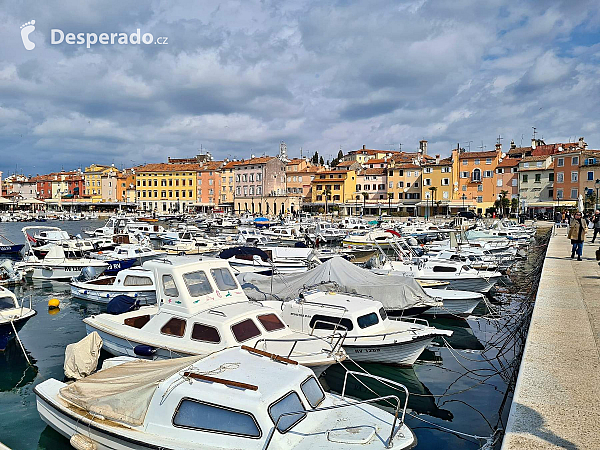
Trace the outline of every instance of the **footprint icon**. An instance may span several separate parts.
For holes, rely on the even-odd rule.
[[[24,46],[26,50],[32,50],[35,48],[35,44],[29,40],[29,36],[35,29],[35,20],[31,20],[31,21],[26,23],[21,26],[21,35]]]

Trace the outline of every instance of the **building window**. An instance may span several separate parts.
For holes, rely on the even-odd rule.
[[[412,187],[411,186],[411,183],[408,183],[407,181],[406,186],[408,188]]]
[[[492,163],[492,159],[490,158],[486,158],[486,165],[491,165]]]
[[[424,173],[432,173],[432,169],[431,167],[428,167],[424,168]]]
[[[449,194],[448,191],[443,191],[443,199],[447,199],[449,198]]]
[[[481,181],[481,170],[477,168],[473,170],[472,175],[472,181],[479,182],[477,181]]]
[[[359,184],[356,185],[356,190],[357,192],[361,190],[361,185]]]
[[[460,178],[468,178],[468,172],[464,171],[462,172],[460,172]]]
[[[447,166],[446,167],[442,167],[441,170],[442,173],[450,173],[451,171],[451,167]]]
[[[449,184],[449,178],[443,178],[441,181],[441,185],[444,186],[448,186]]]
[[[523,167],[525,168],[529,168],[529,164],[530,163],[526,162],[524,164],[523,162]]]
[[[579,156],[576,156],[572,157],[572,165],[578,165],[579,163]]]
[[[399,181],[398,183],[397,181],[397,188],[402,188],[404,187],[404,183],[403,181]]]
[[[467,186],[466,185],[462,185],[462,191],[467,191]]]
[[[478,192],[482,192],[483,190],[483,185],[481,184],[477,186],[477,190]]]
[[[563,167],[564,165],[564,158],[558,158],[557,161],[557,166],[559,167]]]
[[[515,178],[514,177],[511,181],[511,185],[514,187],[518,186],[517,185],[517,181],[519,181]]]
[[[571,182],[577,182],[578,180],[578,172],[571,172]]]
[[[431,179],[427,178],[425,179],[424,180],[423,185],[426,186],[430,186],[431,184]]]
[[[493,172],[489,170],[485,171],[484,172],[484,177],[487,178],[492,178],[493,176]]]
[[[553,196],[553,189],[549,189],[548,191],[548,195],[551,199]]]
[[[502,179],[498,179],[497,182],[497,186],[500,187],[503,185]]]
[[[502,168],[497,168],[496,171],[497,174],[502,174],[504,173],[504,169]]]
[[[594,179],[594,172],[592,171],[588,171],[587,174],[587,180],[589,181],[593,181]]]
[[[577,199],[578,197],[578,189],[576,188],[572,188],[571,191],[571,199]]]
[[[528,176],[529,175],[525,174],[523,175],[522,176],[522,183],[527,183],[528,181]]]
[[[468,162],[465,158],[462,162],[462,163],[464,166],[468,165]]]
[[[483,198],[482,196],[478,196],[477,199],[477,203],[481,203],[483,202]]]
[[[560,198],[564,198],[563,195],[563,189],[557,189],[556,191],[556,195],[557,199]]]
[[[548,174],[548,178],[549,182],[553,182],[554,180],[554,174],[555,173],[551,172]]]
[[[474,162],[475,165],[479,165],[480,163],[480,159],[475,159]]]
[[[535,183],[541,183],[541,174],[535,174]]]

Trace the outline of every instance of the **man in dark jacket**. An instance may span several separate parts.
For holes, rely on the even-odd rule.
[[[594,243],[595,240],[598,233],[600,233],[600,210],[596,210],[595,213],[591,219],[593,223],[594,232],[593,237],[591,242]]]

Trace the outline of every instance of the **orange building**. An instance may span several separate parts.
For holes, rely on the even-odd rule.
[[[495,151],[469,152],[465,152],[464,149],[453,149],[452,153],[453,165],[453,173],[459,175],[454,179],[458,190],[454,191],[454,201],[464,201],[465,209],[474,209],[477,214],[485,214],[486,210],[493,207],[500,191],[498,188],[495,174],[501,155],[501,148],[498,144]]]
[[[221,174],[220,170],[223,165],[223,161],[208,161],[200,164],[200,168],[198,172],[197,193],[197,199],[196,206],[200,206],[202,209],[207,210],[211,209],[219,205],[220,200],[221,182]]]

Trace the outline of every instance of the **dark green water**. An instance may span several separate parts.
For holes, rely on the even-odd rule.
[[[490,436],[501,415],[507,416],[510,400],[501,411],[511,370],[506,369],[497,375],[498,369],[512,361],[512,349],[501,348],[500,343],[490,344],[506,333],[503,320],[489,320],[481,318],[472,320],[430,319],[430,324],[455,331],[449,342],[456,350],[452,351],[440,344],[426,351],[419,362],[412,368],[377,365],[364,365],[368,371],[404,383],[411,393],[409,404],[412,413],[425,420],[451,429],[478,436]],[[69,441],[41,422],[37,411],[33,389],[35,385],[49,378],[63,379],[63,363],[65,346],[85,337],[84,317],[101,311],[104,307],[70,298],[69,283],[36,283],[14,288],[18,298],[32,294],[34,307],[38,314],[27,323],[19,333],[32,365],[29,366],[16,341],[12,340],[6,351],[0,354],[0,442],[15,450],[26,449],[70,449]],[[414,431],[419,441],[418,448],[453,449],[479,449],[484,442],[444,431],[407,415],[407,422]],[[0,223],[0,233],[17,242],[24,242],[20,230],[26,223]],[[58,226],[73,234],[79,233],[82,226],[100,226],[99,222],[82,222],[48,223],[43,225]],[[342,371],[336,366],[327,371],[326,380],[332,390],[337,390],[341,384]],[[356,397],[370,396],[369,390],[357,383],[349,382],[349,392]],[[48,312],[47,303],[50,298],[58,298],[61,303],[60,311],[54,314]],[[502,310],[508,313],[518,308],[518,301],[502,306]],[[389,394],[380,386],[370,386],[381,395]],[[480,315],[486,314],[486,307],[481,304],[476,312]],[[485,355],[480,353],[486,347]]]

